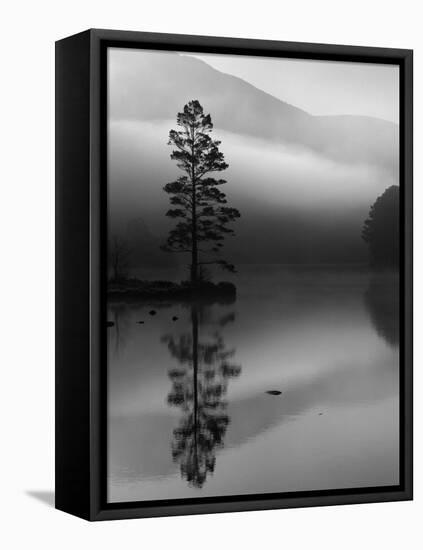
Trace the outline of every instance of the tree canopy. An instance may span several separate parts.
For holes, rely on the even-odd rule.
[[[220,257],[225,237],[234,234],[233,228],[227,226],[241,216],[239,211],[227,205],[226,195],[220,188],[227,180],[212,177],[212,173],[224,171],[228,166],[219,147],[221,142],[210,137],[213,127],[210,114],[205,115],[202,107],[198,100],[192,100],[184,106],[183,111],[177,114],[177,130],[170,129],[168,144],[175,147],[171,154],[171,159],[176,161],[177,167],[184,173],[178,179],[165,185],[164,191],[170,195],[170,202],[173,208],[169,209],[166,215],[178,221],[176,225],[170,232],[164,250],[190,254],[191,263],[190,268],[191,282],[196,283],[201,277],[201,266],[208,264],[217,264],[226,269],[234,272],[234,266]]]

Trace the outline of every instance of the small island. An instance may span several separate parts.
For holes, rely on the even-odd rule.
[[[110,301],[127,301],[151,299],[158,300],[162,299],[179,301],[180,300],[200,300],[209,301],[221,300],[224,302],[231,302],[235,300],[236,294],[236,289],[235,285],[229,282],[225,282],[213,283],[208,281],[198,282],[195,286],[189,281],[185,281],[178,283],[167,281],[145,281],[134,278],[129,278],[116,281],[110,281],[108,285],[108,296]]]

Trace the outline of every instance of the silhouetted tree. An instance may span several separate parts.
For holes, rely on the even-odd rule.
[[[125,239],[117,235],[113,235],[111,239],[109,252],[109,256],[112,269],[113,270],[112,279],[116,281],[120,280],[126,276],[126,271],[129,265],[129,259],[131,252],[130,248]]]
[[[199,279],[201,266],[208,264],[217,264],[233,272],[234,266],[222,259],[207,259],[200,262],[200,254],[219,253],[225,237],[235,233],[227,225],[241,215],[237,209],[225,206],[227,204],[226,195],[218,188],[227,182],[222,179],[216,179],[210,176],[211,173],[224,171],[228,166],[219,147],[221,142],[210,137],[213,126],[210,115],[205,115],[202,107],[198,100],[193,100],[184,106],[183,112],[177,114],[178,130],[170,130],[168,144],[175,147],[171,154],[171,159],[176,161],[178,167],[184,173],[178,179],[165,185],[164,190],[171,196],[170,201],[175,208],[168,210],[167,216],[179,220],[175,228],[171,230],[163,250],[189,253],[191,257],[190,276],[194,285]]]
[[[385,190],[383,194],[377,198],[375,202],[371,207],[368,218],[365,220],[362,232],[362,238],[368,245],[372,263],[377,266],[397,266],[399,263],[399,187],[393,185]]]
[[[240,374],[241,367],[230,362],[235,350],[226,350],[223,340],[219,333],[215,333],[212,341],[199,343],[199,310],[194,304],[191,309],[192,333],[181,335],[177,341],[171,336],[164,338],[170,352],[180,363],[180,367],[169,370],[169,376],[172,381],[172,389],[168,396],[168,404],[181,408],[184,414],[179,425],[173,432],[172,455],[174,460],[179,462],[182,477],[192,486],[201,488],[205,482],[208,474],[214,471],[216,459],[216,450],[221,447],[230,419],[226,412],[227,406],[225,398],[229,378],[236,377]]]

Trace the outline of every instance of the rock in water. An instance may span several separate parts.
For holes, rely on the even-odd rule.
[[[137,321],[137,324],[144,324],[144,321]]]
[[[268,394],[271,395],[281,395],[282,392],[278,390],[269,390],[265,392]]]
[[[152,316],[156,315],[157,312],[155,310],[151,310],[150,309],[149,314]]]
[[[113,327],[115,323],[111,321],[107,321],[107,327]]]
[[[178,317],[177,316],[173,316],[172,319],[172,321],[177,321],[178,319]]]

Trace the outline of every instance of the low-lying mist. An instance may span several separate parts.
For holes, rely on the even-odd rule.
[[[241,211],[241,218],[235,223],[236,237],[226,240],[225,247],[235,262],[254,263],[350,263],[367,261],[367,250],[360,237],[362,224],[374,200],[389,186],[397,183],[391,172],[376,164],[341,162],[304,148],[227,132],[215,128],[214,135],[222,141],[221,148],[229,165],[229,169],[218,175],[228,181],[224,188],[230,206],[235,206]],[[170,157],[171,149],[167,144],[168,129],[175,128],[175,121],[145,122],[120,120],[111,122],[109,128],[109,208],[111,231],[123,234],[128,233],[128,227],[135,220],[151,241],[145,246],[158,248],[149,261],[160,263],[168,254],[159,250],[159,245],[164,242],[169,228],[175,223],[164,216],[169,207],[169,198],[162,187],[182,174]]]

